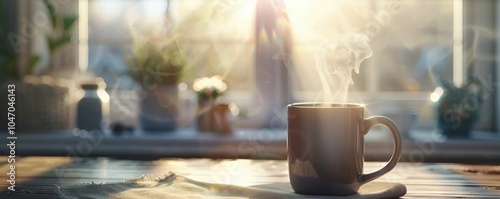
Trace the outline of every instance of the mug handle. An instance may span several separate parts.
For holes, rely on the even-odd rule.
[[[400,158],[402,147],[402,143],[400,134],[398,129],[396,125],[393,121],[386,117],[380,116],[375,116],[363,120],[362,127],[362,136],[366,135],[373,126],[377,124],[381,124],[387,127],[391,131],[394,141],[395,145],[394,150],[392,156],[389,161],[384,167],[379,170],[372,173],[366,174],[361,174],[360,184],[364,184],[382,176],[390,171],[395,167],[398,162]]]

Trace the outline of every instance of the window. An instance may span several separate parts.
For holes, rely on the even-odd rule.
[[[390,1],[325,1],[293,3],[288,7],[294,31],[295,57],[297,74],[307,74],[299,77],[296,92],[307,91],[318,92],[322,87],[317,72],[312,69],[315,63],[314,58],[324,43],[335,39],[341,35],[350,32],[361,32],[372,38],[370,44],[373,54],[370,58],[363,62],[359,74],[353,74],[354,83],[350,91],[366,92],[372,95],[381,92],[432,92],[436,86],[433,81],[430,61],[436,62],[436,68],[441,67],[447,69],[443,72],[445,78],[452,80],[453,39],[453,1],[446,1],[432,2],[412,1],[403,3]],[[325,7],[332,9],[321,9]]]
[[[495,20],[497,3],[447,0],[441,1],[354,1],[331,0],[301,1],[274,1],[266,7],[274,7],[275,11],[258,8],[266,0],[244,1],[152,0],[83,0],[66,5],[60,9],[77,8],[80,16],[78,29],[79,45],[79,65],[88,71],[104,77],[113,99],[130,98],[130,103],[119,104],[114,110],[128,110],[131,117],[137,109],[134,104],[134,93],[129,91],[139,86],[128,74],[128,65],[126,57],[130,50],[136,32],[143,27],[168,28],[171,24],[185,27],[183,41],[189,48],[189,62],[182,80],[188,89],[196,77],[222,74],[229,85],[226,101],[235,102],[241,106],[240,117],[255,118],[252,112],[256,107],[271,112],[273,107],[281,107],[287,103],[295,101],[315,101],[322,88],[316,69],[316,56],[324,44],[348,32],[374,33],[369,35],[373,55],[362,62],[360,74],[352,74],[354,84],[349,87],[349,101],[368,104],[369,114],[402,115],[419,118],[414,127],[429,129],[435,128],[434,103],[442,90],[437,89],[439,79],[456,83],[466,80],[469,66],[473,65],[482,82],[487,85],[488,95],[483,107],[493,107],[498,101],[495,92],[495,60],[490,57],[495,55]],[[258,45],[260,35],[258,27],[263,24],[262,20],[274,21],[286,34],[274,35],[278,40],[276,53],[262,54],[269,62],[258,63],[256,53],[264,47]],[[478,129],[489,131],[496,129],[495,124],[498,113],[494,109],[484,108]],[[187,90],[182,97],[194,106],[193,93]],[[285,66],[267,67],[270,63],[282,61]],[[26,6],[32,11],[44,6]],[[266,109],[259,100],[272,104]],[[281,12],[273,18],[268,12]],[[30,45],[35,46],[38,41],[30,40]],[[280,52],[284,46],[290,52]],[[249,122],[248,127],[260,126]],[[168,12],[169,21],[164,20]],[[290,91],[277,94],[281,90]],[[272,96],[266,99],[261,96]],[[289,93],[293,99],[288,98]]]
[[[470,1],[447,1],[309,1],[305,2],[295,1],[285,1],[290,19],[293,36],[293,62],[294,70],[292,74],[294,99],[302,101],[314,101],[319,99],[320,93],[324,88],[317,70],[317,60],[320,53],[329,43],[350,32],[362,32],[372,39],[369,43],[373,53],[371,57],[362,62],[359,74],[352,74],[354,84],[349,86],[348,101],[367,104],[370,115],[387,115],[396,120],[403,118],[412,118],[417,121],[412,128],[431,129],[435,128],[435,104],[442,92],[440,82],[447,82],[451,84],[460,85],[467,80],[467,68],[472,64],[484,63],[485,59],[479,59],[476,50],[488,48],[488,44],[484,43],[488,38],[494,25],[487,25],[489,31],[481,32],[478,23],[488,23],[490,17],[469,19],[478,14],[479,7],[486,9],[483,3],[474,4]],[[494,129],[491,111],[484,109],[478,129],[490,130]],[[476,71],[477,75],[486,82],[488,78],[485,73]],[[490,98],[485,101],[485,106],[492,106],[494,101]],[[408,123],[400,121],[400,126],[407,126]],[[481,52],[491,55],[494,51],[486,51]],[[493,85],[491,81],[485,85]]]
[[[281,109],[288,103],[300,101],[316,101],[323,87],[316,65],[317,58],[329,43],[351,32],[365,33],[372,51],[371,57],[361,62],[360,74],[352,74],[354,84],[349,86],[348,102],[365,103],[368,115],[385,115],[396,121],[403,134],[417,134],[419,141],[430,138],[429,134],[437,125],[436,103],[445,91],[443,81],[455,86],[469,80],[472,73],[483,87],[483,103],[475,134],[485,136],[475,139],[436,143],[437,159],[460,146],[474,146],[475,154],[479,154],[493,144],[498,135],[500,112],[498,85],[500,74],[498,62],[500,3],[496,1],[450,0],[434,1],[410,0],[406,1],[332,0],[299,1],[285,0],[215,0],[211,1],[193,0],[87,0],[71,1],[55,0],[63,12],[78,12],[79,18],[71,45],[59,56],[64,63],[60,76],[71,70],[70,77],[92,73],[105,78],[111,98],[111,120],[138,126],[139,103],[138,84],[129,74],[128,56],[137,37],[148,37],[139,33],[150,30],[161,32],[173,26],[182,27],[182,42],[190,50],[186,53],[189,58],[180,88],[182,127],[192,127],[197,106],[196,97],[190,88],[194,78],[222,74],[230,88],[224,100],[236,103],[241,109],[234,126],[243,129],[234,137],[219,138],[215,135],[197,133],[190,128],[179,128],[177,134],[144,135],[142,131],[120,137],[100,134],[104,140],[102,145],[95,148],[99,155],[109,155],[107,147],[118,148],[125,144],[151,144],[141,152],[157,155],[157,145],[163,145],[165,140],[174,147],[187,140],[204,149],[216,148],[214,153],[226,152],[225,140],[235,154],[242,138],[253,138],[242,142],[252,147],[284,154],[286,116]],[[44,34],[22,35],[29,31],[30,21],[41,31],[50,30],[40,24],[46,11],[42,1],[32,4],[27,1],[4,0],[9,6],[18,7],[19,11],[3,6],[2,10],[10,10],[2,15],[2,30],[15,33],[28,39],[20,43],[19,59],[25,62],[30,55],[40,53],[42,62],[50,60],[42,48]],[[77,141],[75,136],[68,133],[63,135],[55,134],[43,139],[61,139],[60,145]],[[39,142],[40,135],[34,135],[25,139],[34,151],[50,142]],[[385,146],[389,140],[382,136],[371,147]],[[466,149],[453,152],[467,158],[471,158]],[[75,74],[73,68],[77,63],[84,72]],[[418,149],[419,142],[408,141],[408,146]],[[181,155],[175,150],[165,151],[168,156]],[[59,146],[58,155],[65,155],[64,146]],[[373,141],[373,134],[369,133],[366,140]],[[267,125],[277,121],[284,125]],[[382,149],[375,153],[385,154]],[[201,139],[214,142],[205,143]],[[200,153],[190,153],[194,157]],[[368,52],[361,57],[368,57]]]
[[[117,98],[123,98],[123,93],[130,98],[128,104],[124,100],[112,101],[119,110],[133,108],[134,94],[126,91],[139,86],[128,74],[129,64],[126,57],[130,55],[133,41],[153,36],[145,31],[164,31],[172,26],[176,26],[178,35],[186,51],[187,62],[182,77],[181,82],[189,91],[195,78],[207,76],[221,75],[229,86],[226,98],[239,101],[247,104],[252,100],[250,92],[255,89],[255,77],[253,68],[254,39],[252,30],[254,26],[255,1],[236,2],[230,1],[207,1],[187,0],[183,1],[171,0],[138,1],[132,0],[90,0],[84,3],[82,12],[88,12],[88,70],[104,78],[108,85],[109,90],[114,89],[113,95]],[[181,97],[187,100],[188,105],[195,106],[191,101],[194,96],[192,92],[181,92]],[[122,110],[113,115],[123,115]],[[133,115],[129,115],[129,121],[134,120]]]
[[[184,1],[168,0],[141,1],[129,0],[90,0],[88,4],[89,34],[89,70],[100,75],[106,75],[111,72],[114,76],[123,74],[126,81],[120,76],[120,82],[110,81],[111,85],[120,86],[130,88],[128,80],[125,73],[128,69],[126,58],[135,37],[152,37],[147,31],[156,31],[170,28],[170,26],[179,26],[182,42],[189,49],[188,54],[189,58],[182,81],[191,86],[194,79],[201,76],[222,75],[230,86],[231,91],[250,90],[254,82],[252,76],[252,68],[253,38],[252,34],[254,3],[250,2],[235,4],[220,2],[188,0]],[[113,79],[111,74],[107,79]]]
[[[294,95],[297,99],[305,101],[313,101],[318,99],[318,94],[323,88],[316,66],[316,60],[319,53],[330,42],[349,32],[360,32],[370,37],[370,46],[373,53],[371,57],[363,61],[358,74],[353,73],[352,77],[354,85],[349,86],[348,101],[367,104],[371,114],[380,114],[395,117],[420,117],[418,126],[424,128],[434,128],[432,111],[429,95],[437,86],[435,82],[433,73],[441,73],[448,81],[452,81],[453,39],[453,1],[407,1],[403,3],[395,1],[327,1],[299,2],[291,1],[288,6],[294,34],[294,52],[293,56],[295,67],[295,84]],[[403,122],[399,122],[400,126],[410,124]]]
[[[353,32],[365,33],[369,38],[372,56],[361,63],[360,73],[351,75],[354,83],[349,88],[348,101],[368,104],[369,114],[382,114],[407,117],[418,117],[416,127],[430,129],[435,127],[433,108],[436,95],[441,94],[438,82],[442,81],[458,83],[464,80],[465,74],[462,62],[472,59],[460,51],[466,48],[469,41],[466,23],[467,11],[462,8],[471,3],[451,0],[435,1],[358,1],[323,0],[311,1],[285,1],[281,4],[273,1],[271,7],[279,4],[286,11],[281,15],[287,20],[285,29],[290,32],[290,40],[281,40],[278,45],[288,45],[290,50],[286,64],[286,70],[279,72],[289,75],[274,82],[286,90],[282,81],[289,82],[294,100],[283,99],[284,102],[297,101],[315,101],[323,88],[316,68],[316,57],[325,44],[346,33]],[[260,36],[252,34],[259,26],[259,17],[271,18],[254,6],[265,1],[206,1],[188,0],[184,1],[168,0],[143,1],[123,0],[88,0],[88,58],[89,70],[106,78],[109,85],[123,89],[130,89],[137,85],[126,75],[128,68],[124,58],[130,50],[135,30],[146,27],[167,28],[170,24],[185,27],[183,41],[190,50],[188,54],[189,60],[183,80],[189,88],[196,77],[222,74],[229,85],[228,99],[243,102],[242,114],[252,115],[251,110],[257,104],[250,102],[255,99],[252,93],[263,89],[258,82],[267,81],[258,70],[260,63],[255,62],[255,52],[260,48],[255,39]],[[480,129],[492,129],[493,121],[487,121],[480,124]],[[272,18],[278,23],[282,19]],[[274,77],[281,76],[274,73],[270,73]],[[286,98],[286,93],[278,95]],[[487,104],[494,104],[491,99]],[[168,23],[163,19],[169,17]],[[462,37],[465,43],[461,46]],[[270,106],[283,105],[279,103]],[[486,115],[492,115],[491,110]]]

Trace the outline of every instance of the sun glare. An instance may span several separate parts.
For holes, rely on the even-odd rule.
[[[123,6],[122,2],[119,0],[100,0],[102,1],[97,1],[93,3],[94,6],[101,11],[100,14],[101,17],[100,18],[104,20],[109,20],[114,19],[120,15],[121,10]]]
[[[440,87],[436,87],[436,88],[432,94],[431,92],[430,99],[432,102],[436,102],[439,101],[440,98],[444,92],[444,90]]]
[[[168,4],[167,0],[148,0],[146,1],[142,1],[141,4],[143,10],[148,19],[162,18],[160,17],[165,14],[166,10],[167,10]]]

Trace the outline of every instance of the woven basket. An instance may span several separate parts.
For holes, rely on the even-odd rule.
[[[74,127],[75,121],[75,115],[76,103],[78,99],[78,90],[73,82],[65,79],[57,79],[47,76],[38,77],[34,76],[26,76],[23,82],[12,82],[9,84],[15,84],[15,94],[16,98],[15,105],[15,127],[16,131],[53,131],[66,130]],[[4,110],[7,110],[7,97],[0,97],[0,102]],[[6,121],[7,113],[0,116],[1,121]],[[6,124],[0,124],[0,126],[3,126],[2,130],[6,130]],[[7,89],[6,84],[1,88]]]

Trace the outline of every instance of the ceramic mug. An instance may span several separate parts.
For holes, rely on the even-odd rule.
[[[361,185],[380,177],[394,168],[400,159],[402,145],[399,131],[394,122],[385,117],[379,116],[364,119],[364,106],[359,104],[331,104],[309,103],[295,103],[288,106],[288,126],[287,149],[289,176],[292,187],[296,193],[312,195],[350,195],[356,193]],[[367,174],[363,174],[364,150],[364,137],[371,127],[378,124],[385,125],[392,133],[395,144],[394,152],[387,165],[377,171]]]

